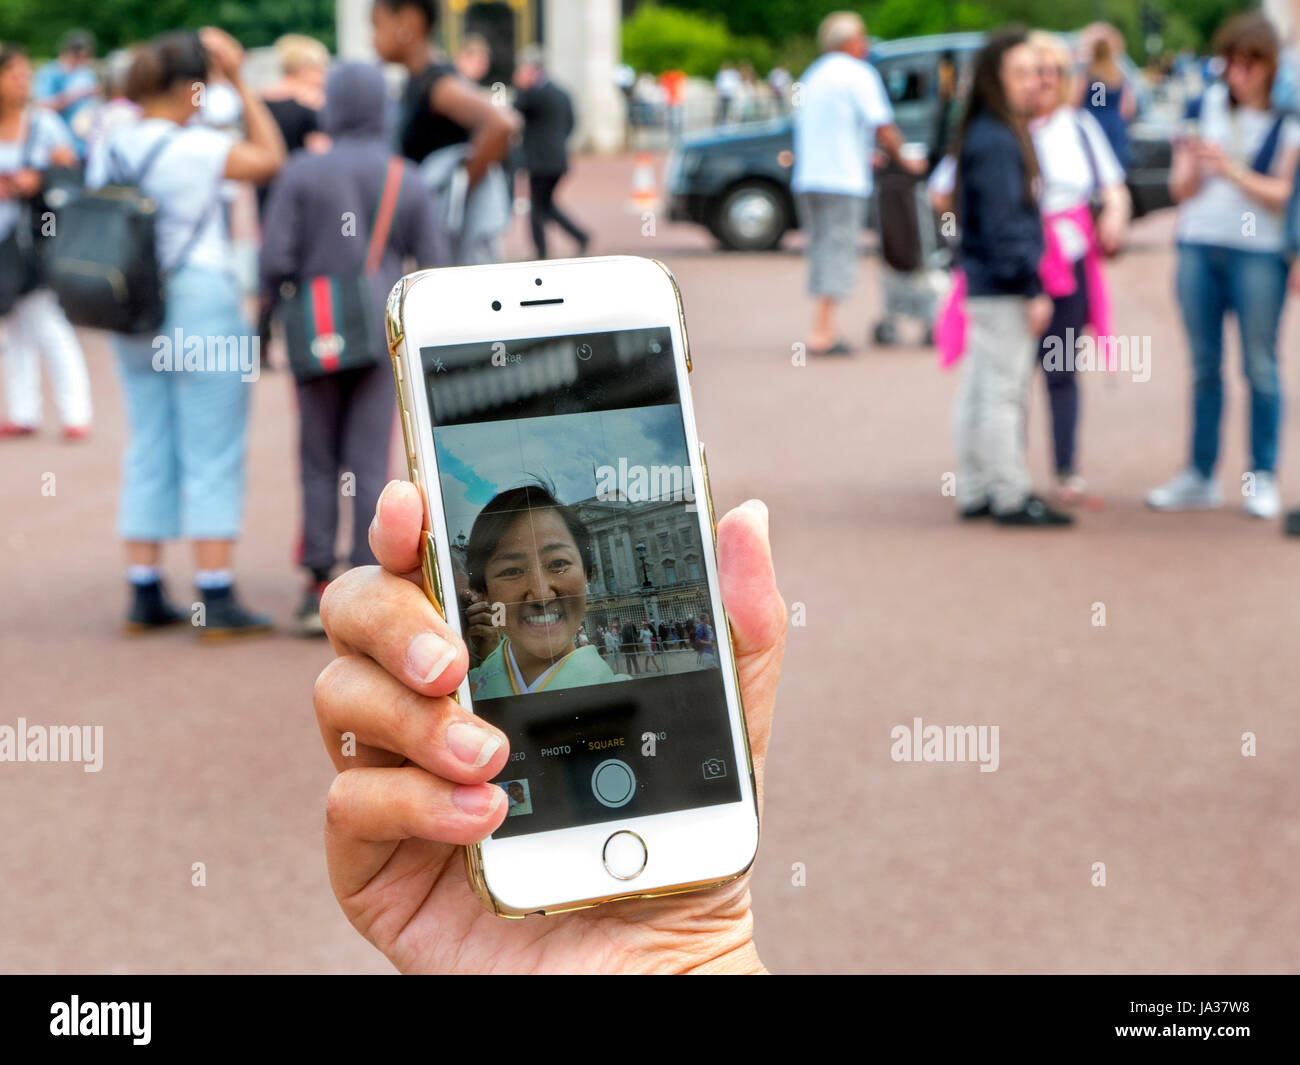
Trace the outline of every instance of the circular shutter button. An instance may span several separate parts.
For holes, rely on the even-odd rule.
[[[606,840],[602,853],[602,858],[606,869],[614,877],[621,880],[630,880],[640,875],[646,864],[648,855],[646,846],[639,836],[632,832],[624,830],[613,834]]]
[[[591,784],[594,795],[599,802],[606,807],[615,808],[625,805],[632,799],[636,790],[636,778],[630,766],[618,759],[607,759],[599,764],[593,772]]]

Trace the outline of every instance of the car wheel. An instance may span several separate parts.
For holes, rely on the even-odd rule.
[[[768,182],[743,182],[727,192],[717,209],[712,230],[719,240],[728,248],[744,251],[770,250],[778,245],[790,223],[788,206],[780,190]]]

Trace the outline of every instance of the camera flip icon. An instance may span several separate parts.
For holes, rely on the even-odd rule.
[[[716,757],[705,760],[702,764],[702,769],[703,775],[706,780],[712,780],[725,778],[727,774],[725,760]]]

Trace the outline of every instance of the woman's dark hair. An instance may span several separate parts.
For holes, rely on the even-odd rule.
[[[486,565],[515,520],[525,511],[554,510],[565,524],[577,547],[585,574],[589,576],[594,571],[595,561],[591,534],[574,509],[560,503],[550,488],[540,483],[532,483],[499,493],[480,511],[473,524],[466,553],[466,569],[470,588],[481,593],[486,593]]]
[[[1280,41],[1277,33],[1268,17],[1258,11],[1246,11],[1233,16],[1226,20],[1214,34],[1212,45],[1214,53],[1227,61],[1239,57],[1265,64],[1269,68],[1268,88],[1271,93],[1272,83],[1277,71],[1280,51]]]
[[[0,72],[2,72],[14,61],[21,58],[27,58],[27,52],[22,46],[15,43],[4,43],[0,45]]]
[[[11,64],[18,60],[27,58],[27,52],[18,44],[0,44],[0,75],[5,72]],[[26,101],[19,104],[19,108],[25,106]]]
[[[137,46],[125,80],[125,95],[134,102],[165,93],[179,83],[203,83],[207,81],[209,68],[207,53],[196,31],[179,30],[167,32]]]
[[[375,0],[376,4],[395,14],[410,7],[416,10],[424,17],[429,33],[438,25],[438,0]]]
[[[960,185],[960,147],[964,144],[970,128],[976,119],[986,114],[1005,125],[1012,131],[1018,143],[1025,173],[1024,195],[1027,202],[1035,203],[1034,186],[1040,172],[1036,156],[1022,117],[1014,113],[1007,98],[1001,75],[1004,57],[1011,49],[1028,43],[1027,34],[1020,27],[1011,27],[992,35],[974,58],[971,90],[957,133],[958,189]]]

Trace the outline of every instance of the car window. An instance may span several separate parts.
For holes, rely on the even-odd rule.
[[[888,60],[879,64],[879,70],[892,104],[907,103],[927,99],[931,93],[930,82],[930,71],[927,65],[916,61]]]

